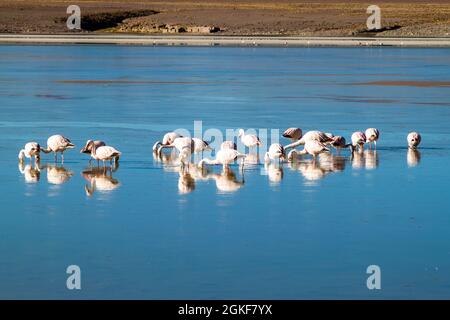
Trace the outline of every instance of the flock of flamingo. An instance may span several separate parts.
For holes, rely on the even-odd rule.
[[[283,178],[283,171],[280,164],[285,161],[290,163],[291,169],[300,171],[307,181],[320,179],[330,172],[342,171],[345,162],[342,158],[331,153],[330,147],[335,148],[338,155],[341,149],[348,148],[351,152],[352,163],[355,168],[365,167],[371,169],[377,166],[376,146],[380,135],[379,130],[371,127],[364,132],[354,132],[351,138],[351,143],[347,143],[344,137],[318,131],[308,131],[303,136],[301,128],[289,128],[282,135],[292,142],[284,146],[278,143],[271,144],[264,156],[264,164],[265,172],[271,183],[277,183]],[[197,165],[190,166],[192,153],[201,154],[205,151],[213,149],[207,142],[197,138],[184,137],[176,132],[169,132],[164,135],[161,141],[157,141],[153,146],[153,155],[155,160],[163,163],[164,170],[179,170],[178,188],[181,194],[192,192],[195,188],[196,181],[214,180],[219,191],[226,192],[235,192],[244,184],[244,163],[251,164],[259,164],[259,157],[257,153],[240,153],[234,141],[224,141],[216,153],[214,159],[204,158],[197,162]],[[75,147],[69,139],[61,135],[54,135],[48,138],[46,149],[42,147],[36,142],[28,142],[19,153],[19,170],[25,177],[27,183],[39,182],[40,172],[43,168],[47,168],[47,178],[49,183],[58,185],[66,182],[74,173],[57,165],[59,152],[61,156],[61,165],[64,161],[64,152]],[[93,160],[97,160],[97,166],[84,171],[82,175],[91,185],[85,185],[86,195],[91,196],[96,189],[101,192],[109,192],[120,186],[120,182],[112,177],[112,173],[118,169],[118,162],[122,152],[100,140],[88,140],[79,152],[90,156],[89,163]],[[407,135],[408,151],[408,166],[415,166],[420,158],[420,153],[416,150],[422,140],[418,132],[412,132]],[[238,132],[238,137],[244,146],[251,149],[262,145],[258,135],[248,134],[241,128]],[[40,153],[54,153],[55,165],[47,164],[40,166]],[[234,172],[228,166],[241,159],[242,181],[238,181]],[[203,167],[207,165],[223,165],[223,171],[219,174],[211,172]],[[312,155],[312,160],[297,161],[302,155]],[[364,152],[364,144],[369,144],[370,151]],[[315,159],[321,153],[326,153],[320,157],[318,166]],[[33,157],[38,167],[33,169],[32,163]],[[108,176],[106,169],[106,161],[110,163]],[[163,149],[177,150],[166,154]],[[30,159],[30,165],[24,164],[26,158]],[[294,149],[303,144],[303,150]],[[103,161],[103,168],[99,165]]]
[[[300,156],[310,154],[314,159],[323,152],[330,152],[329,146],[335,148],[338,152],[342,149],[348,148],[353,152],[362,152],[365,144],[376,149],[377,142],[380,136],[379,130],[375,128],[368,128],[365,132],[359,131],[353,133],[351,137],[351,143],[347,143],[343,136],[336,136],[332,134],[319,131],[309,131],[304,134],[300,128],[288,128],[282,135],[293,142],[284,146],[278,143],[271,144],[264,157],[265,164],[274,161],[293,161]],[[153,151],[160,155],[163,149],[176,149],[179,154],[180,164],[182,168],[190,164],[192,153],[200,153],[212,149],[207,142],[197,138],[184,137],[176,132],[169,132],[164,135],[162,141],[157,141],[153,146]],[[53,153],[55,162],[58,161],[58,153],[61,153],[61,162],[64,163],[64,152],[76,146],[67,138],[61,135],[53,135],[47,139],[47,148],[43,148],[36,142],[28,142],[20,151],[18,157],[21,163],[27,158],[31,160],[39,161],[41,152],[46,154]],[[88,140],[80,152],[90,155],[90,160],[97,160],[97,167],[102,160],[105,169],[108,160],[111,165],[118,162],[121,155],[120,151],[100,140]],[[246,157],[246,154],[240,153],[237,149],[237,144],[233,141],[224,141],[217,152],[214,159],[204,158],[198,162],[198,168],[207,165],[222,165],[225,169],[231,164]],[[244,146],[250,149],[260,146],[261,142],[258,136],[253,134],[246,134],[243,129],[239,129],[238,136]],[[407,136],[408,147],[415,150],[421,142],[421,135],[416,132],[410,132]],[[303,144],[303,150],[294,149]],[[286,151],[291,150],[286,156]]]

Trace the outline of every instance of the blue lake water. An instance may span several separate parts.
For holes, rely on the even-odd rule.
[[[251,298],[257,299],[338,298],[450,298],[450,204],[449,200],[450,70],[450,49],[358,48],[259,48],[99,46],[0,46],[0,188],[1,198],[0,231],[0,298],[95,298],[204,299]],[[283,164],[282,169],[249,164],[242,175],[237,165],[231,167],[232,172],[224,175],[221,167],[181,176],[169,153],[154,159],[151,147],[164,133],[179,128],[193,129],[195,120],[202,120],[203,130],[249,128],[273,130],[299,126],[305,131],[318,129],[350,138],[352,132],[376,126],[381,132],[377,150],[350,158],[348,151],[319,158],[315,163],[308,157],[294,165]],[[51,155],[43,155],[41,167],[18,166],[17,154],[26,142],[34,140],[45,146],[48,136],[59,133],[69,137],[77,148],[66,152],[64,166],[55,165]],[[109,178],[88,167],[88,158],[78,152],[88,138],[102,139],[123,153],[118,169]],[[75,264],[82,268],[82,290],[66,289],[66,267]],[[381,290],[368,290],[366,269],[370,264],[381,267]],[[418,153],[407,152],[406,133],[419,130],[423,139]],[[386,85],[383,81],[405,81],[400,85]]]

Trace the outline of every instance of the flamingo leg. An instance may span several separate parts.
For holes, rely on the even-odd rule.
[[[56,164],[57,160],[57,154],[58,153],[54,152],[54,161]]]
[[[61,161],[62,165],[64,162],[64,151],[62,151],[61,154],[61,159],[62,163]]]

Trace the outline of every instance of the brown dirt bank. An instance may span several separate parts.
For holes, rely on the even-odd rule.
[[[67,6],[76,3],[81,7],[83,32],[110,32],[151,33],[179,31],[204,33],[206,29],[197,29],[196,27],[207,26],[220,28],[219,35],[258,35],[325,36],[363,36],[415,37],[419,36],[450,37],[450,0],[436,0],[414,1],[397,0],[391,1],[383,0],[374,2],[379,5],[382,11],[382,25],[385,31],[374,33],[367,33],[365,24],[367,19],[366,8],[372,2],[356,1],[337,2],[330,0],[301,1],[287,0],[247,0],[243,1],[225,0],[192,1],[184,0],[160,1],[137,1],[109,0],[87,1],[82,0],[74,1],[37,0],[25,1],[4,0],[0,2],[0,33],[48,33],[52,34],[74,32],[67,30],[65,23]]]

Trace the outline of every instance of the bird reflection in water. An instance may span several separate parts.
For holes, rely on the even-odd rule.
[[[283,169],[281,165],[277,163],[265,163],[264,165],[265,173],[268,177],[269,181],[272,185],[276,185],[280,183],[283,178]]]
[[[36,164],[26,164],[22,161],[18,164],[19,171],[24,177],[25,183],[36,183],[40,180],[40,176],[41,170],[40,172],[39,162],[36,162]]]
[[[119,167],[117,164],[114,169],[110,168],[109,169],[103,168],[91,168],[82,172],[82,176],[88,181],[89,185],[87,183],[84,188],[87,196],[92,196],[96,192],[107,193],[114,190],[118,188],[122,184],[118,180],[112,177],[112,173],[116,171]]]
[[[421,158],[421,154],[419,150],[411,148],[408,148],[407,153],[407,161],[408,167],[413,167],[417,166],[420,162]]]
[[[364,169],[371,170],[376,169],[379,165],[379,158],[376,150],[366,150],[363,152],[354,152],[351,158],[352,163],[352,167],[355,169]]]
[[[294,158],[292,162],[289,165],[292,170],[299,171],[304,178],[307,182],[316,181],[325,178],[328,174],[332,173],[341,172],[345,170],[346,164],[348,158],[342,156],[334,155],[330,153],[322,153],[315,159],[304,159],[300,157]]]
[[[47,179],[48,183],[55,185],[60,185],[68,181],[74,174],[74,172],[69,170],[65,167],[63,165],[53,164],[46,164],[41,168],[46,168],[47,174]]]

